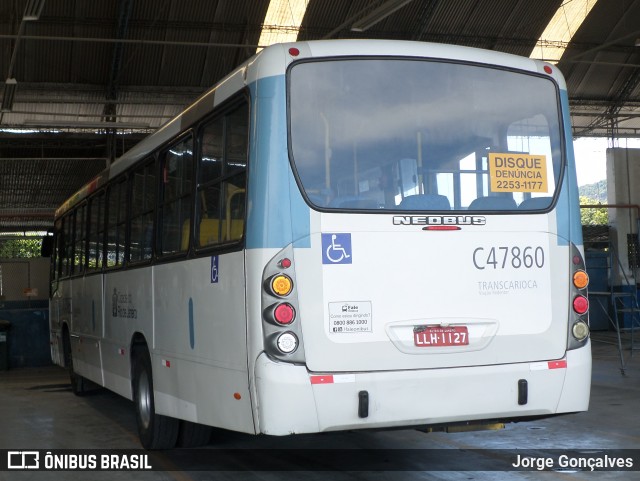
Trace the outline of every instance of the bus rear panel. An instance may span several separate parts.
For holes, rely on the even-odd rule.
[[[248,290],[260,285],[259,308],[249,313],[260,319],[263,349],[254,366],[260,433],[281,434],[357,428],[444,424],[488,420],[513,420],[588,409],[591,363],[586,307],[586,287],[573,279],[585,276],[565,89],[556,68],[529,60],[505,58],[455,48],[456,57],[445,47],[407,49],[403,55],[349,51],[337,56],[327,43],[301,48],[298,57],[282,49],[291,61],[284,76],[263,80],[272,84],[271,103],[264,101],[261,108],[286,109],[287,128],[256,140],[283,157],[269,160],[283,169],[260,181],[272,186],[270,197],[253,190],[256,218],[264,214],[282,234],[278,239],[248,235]],[[275,199],[291,208],[280,220],[272,211]]]

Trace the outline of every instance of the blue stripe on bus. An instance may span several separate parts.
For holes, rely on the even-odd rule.
[[[566,165],[561,188],[560,197],[557,204],[557,223],[558,241],[560,245],[567,245],[569,241],[577,245],[583,245],[580,215],[579,198],[577,187],[576,169],[573,145],[569,140],[571,138],[571,126],[569,112],[569,104],[567,90],[561,90],[560,94],[563,117],[563,125],[566,141]]]
[[[193,299],[189,297],[188,307],[188,311],[189,333],[189,340],[191,349],[194,349],[195,345],[195,335],[194,316]]]
[[[292,243],[297,247],[310,248],[310,210],[302,197],[291,170],[288,157],[285,96],[285,76],[275,76],[260,79],[250,85],[252,108],[252,127],[250,137],[247,225],[246,232],[246,248],[282,248]]]

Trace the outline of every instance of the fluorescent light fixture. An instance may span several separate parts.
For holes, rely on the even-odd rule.
[[[351,31],[358,32],[363,32],[389,16],[390,15],[399,9],[412,1],[413,0],[388,0],[377,8],[361,19],[355,22],[351,27]]]
[[[293,42],[297,40],[300,27],[304,17],[309,0],[271,0],[264,19],[261,34],[258,43],[261,47],[265,47],[277,43]]]
[[[29,120],[25,120],[22,124],[26,126],[37,127],[71,128],[86,129],[150,129],[150,125],[146,123],[107,122],[83,122],[61,121],[51,121]]]
[[[6,128],[0,128],[0,132],[2,133],[21,134],[33,134],[38,133],[41,131],[37,129],[25,129],[14,127],[8,127]]]
[[[557,63],[563,55],[566,47],[588,15],[591,10],[596,4],[597,0],[574,0],[570,1],[564,1],[548,24],[530,55],[530,58],[540,59],[552,63]]]
[[[25,21],[34,21],[38,20],[45,4],[45,0],[28,0],[25,9],[22,20]]]
[[[5,81],[5,87],[1,107],[1,112],[8,112],[12,111],[14,102],[15,94],[17,87],[17,82],[15,78],[10,78]]]

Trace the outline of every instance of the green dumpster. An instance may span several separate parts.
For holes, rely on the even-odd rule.
[[[11,326],[11,322],[4,320],[0,320],[0,370],[9,370],[9,347],[8,342],[9,330]]]

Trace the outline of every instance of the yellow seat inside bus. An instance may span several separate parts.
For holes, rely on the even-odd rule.
[[[227,195],[226,210],[226,219],[222,219],[222,226],[220,226],[220,219],[207,217],[202,218],[199,225],[197,246],[202,247],[241,239],[244,232],[244,197],[245,189],[235,189]],[[183,222],[181,240],[181,250],[188,250],[189,240],[190,220]],[[242,210],[238,210],[232,209],[232,205],[236,207],[239,201],[242,205]],[[220,231],[222,234],[222,239],[220,239]]]
[[[208,246],[222,242],[226,242],[241,239],[244,231],[244,220],[240,219],[231,221],[230,225],[225,221],[223,221],[222,230],[222,239],[219,238],[219,219],[204,218],[200,221],[199,234],[197,245],[200,247]],[[182,226],[181,247],[182,250],[188,250],[190,223],[187,219]]]

